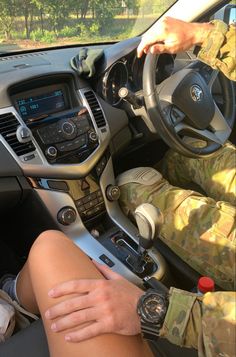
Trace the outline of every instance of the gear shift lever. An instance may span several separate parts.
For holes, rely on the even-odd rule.
[[[139,232],[138,256],[134,259],[130,255],[127,259],[127,262],[132,266],[134,271],[139,274],[145,270],[147,272],[150,268],[150,259],[147,253],[147,249],[151,248],[154,242],[158,237],[160,233],[161,227],[164,221],[163,216],[159,208],[157,208],[151,204],[147,203],[139,205],[136,209],[134,214],[138,228]],[[151,262],[151,266],[153,265]]]
[[[160,210],[160,209],[149,203],[143,203],[137,207],[134,214],[139,231],[139,246],[145,250],[151,248],[154,242],[158,237],[160,233],[161,228],[164,221],[163,215]]]

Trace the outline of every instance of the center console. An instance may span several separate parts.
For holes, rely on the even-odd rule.
[[[157,250],[153,246],[147,251],[140,251],[140,242],[139,232],[137,228],[123,213],[117,200],[111,200],[111,196],[107,194],[109,186],[115,187],[115,179],[113,170],[112,159],[107,151],[89,175],[81,179],[75,180],[65,180],[38,178],[31,178],[31,182],[37,193],[62,231],[68,236],[90,257],[107,265],[136,284],[142,286],[144,280],[154,276],[157,280],[161,280],[165,277],[166,269],[166,265],[164,260]]]

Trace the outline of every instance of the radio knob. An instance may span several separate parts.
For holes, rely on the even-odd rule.
[[[57,149],[53,146],[51,146],[47,148],[45,153],[46,153],[47,156],[51,158],[55,158],[57,155]]]
[[[109,201],[117,201],[119,199],[120,195],[120,188],[118,186],[114,185],[109,185],[108,187],[107,185],[106,192],[106,196]]]
[[[89,138],[90,142],[96,142],[98,138],[96,132],[92,131],[89,133]]]
[[[74,134],[75,130],[75,126],[71,123],[67,121],[63,123],[61,127],[62,132],[67,136],[70,136]]]
[[[58,212],[57,217],[58,221],[63,225],[67,226],[75,222],[77,214],[76,213],[75,209],[72,207],[64,207]]]

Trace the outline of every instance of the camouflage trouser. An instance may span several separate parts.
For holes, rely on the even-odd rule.
[[[236,195],[235,162],[235,147],[227,143],[214,157],[207,159],[190,159],[170,150],[163,161],[164,165],[163,173],[171,183],[163,178],[153,185],[143,185],[136,183],[128,183],[121,186],[120,204],[125,213],[132,215],[136,207],[143,202],[149,202],[160,208],[164,215],[164,224],[161,231],[161,239],[179,256],[187,263],[201,274],[211,276],[219,286],[227,290],[233,290],[235,278],[235,248],[236,226],[235,219],[236,215],[235,202]],[[207,197],[191,190],[184,190],[174,186],[184,186],[190,181],[198,184],[206,193]]]

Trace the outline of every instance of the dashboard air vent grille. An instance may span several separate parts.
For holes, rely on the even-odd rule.
[[[42,56],[46,54],[47,53],[41,52],[39,52],[37,53],[21,54],[9,56],[2,57],[0,58],[0,62],[2,62],[12,60],[16,60],[20,59],[21,60],[25,58],[36,57]]]
[[[98,101],[93,91],[88,91],[84,93],[86,99],[90,107],[98,127],[99,128],[106,126],[106,122],[102,111]]]
[[[12,113],[6,113],[0,115],[0,133],[5,140],[10,146],[18,156],[20,156],[26,154],[35,150],[35,148],[32,142],[20,143],[17,138],[16,136],[16,132],[17,128],[20,124],[16,118]]]

